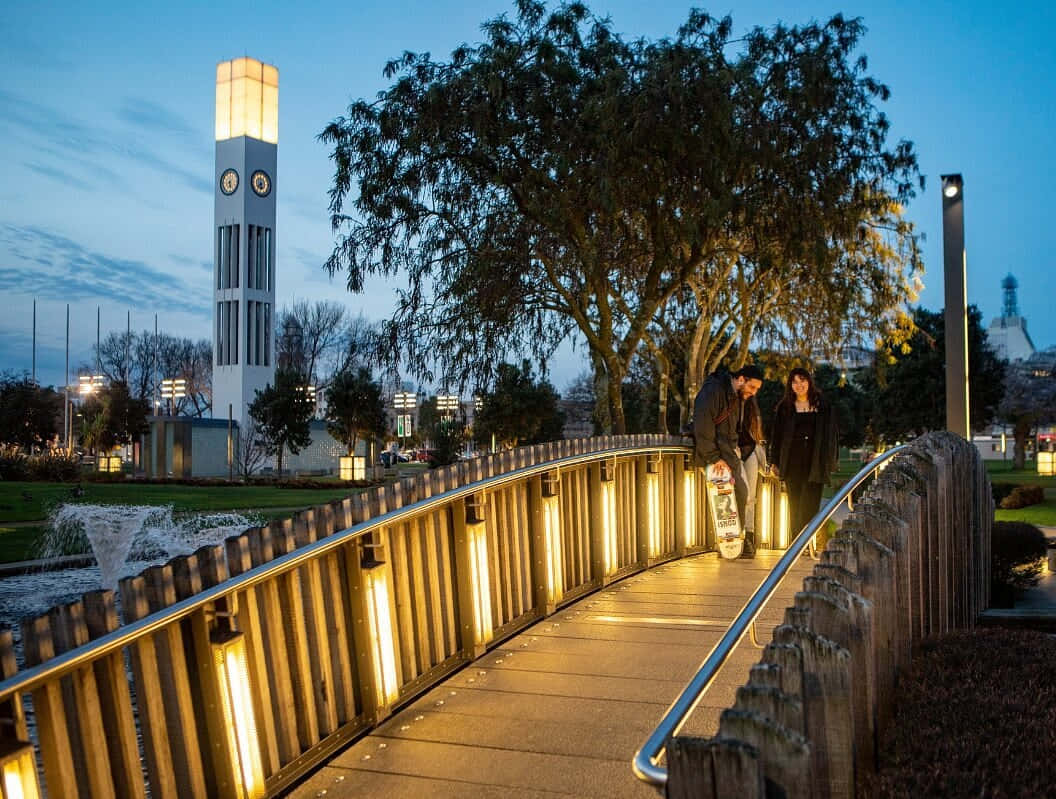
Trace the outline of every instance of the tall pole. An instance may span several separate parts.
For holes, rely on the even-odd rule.
[[[33,304],[33,319],[32,342],[32,379],[35,385],[36,381],[36,301],[34,297]]]
[[[152,376],[153,389],[152,393],[153,411],[156,415],[158,411],[157,393],[158,387],[158,377],[157,373],[158,365],[158,317],[155,313],[155,329]]]
[[[126,325],[125,354],[125,369],[124,380],[127,386],[130,381],[130,348],[131,344],[130,321],[130,308],[127,312]]]
[[[233,436],[233,403],[228,403],[228,426],[227,451],[229,470],[229,482],[233,482],[234,455],[235,455]]]
[[[101,306],[97,306],[97,335],[96,358],[96,367],[95,374],[101,374],[101,355],[100,344],[101,322]]]
[[[71,422],[69,410],[69,331],[70,327],[69,318],[69,304],[66,305],[66,340],[65,363],[64,398],[64,435],[67,452],[71,450]]]
[[[963,178],[960,174],[942,175],[944,275],[945,308],[944,315],[946,368],[945,373],[947,430],[970,440],[968,349],[967,327],[966,260],[964,230]]]

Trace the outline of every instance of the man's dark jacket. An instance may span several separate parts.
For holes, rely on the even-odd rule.
[[[737,425],[740,413],[740,399],[733,387],[730,375],[725,372],[716,372],[706,379],[695,399],[693,415],[693,433],[695,441],[695,464],[702,468],[723,459],[733,471],[739,462]]]

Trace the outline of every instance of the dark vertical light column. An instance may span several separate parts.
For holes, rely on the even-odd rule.
[[[942,187],[944,270],[945,373],[947,429],[971,441],[969,421],[969,391],[966,280],[966,261],[964,233],[963,181],[960,174],[941,175]]]

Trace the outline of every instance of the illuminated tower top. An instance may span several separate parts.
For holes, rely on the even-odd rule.
[[[248,56],[218,63],[216,77],[216,124],[215,137],[218,142],[244,136],[277,145],[278,131],[278,69]]]

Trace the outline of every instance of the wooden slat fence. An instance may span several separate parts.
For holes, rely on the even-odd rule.
[[[914,642],[955,629],[971,627],[989,600],[989,554],[993,504],[985,467],[974,445],[949,433],[933,433],[912,442],[875,480],[828,546],[755,666],[732,707],[722,712],[718,736],[708,739],[675,736],[668,747],[668,797],[855,797],[861,777],[875,770],[879,737],[890,720],[897,675],[907,667]]]

